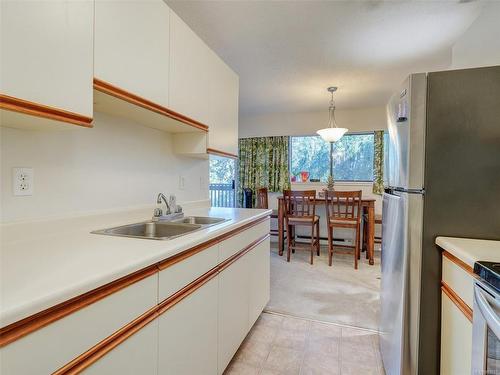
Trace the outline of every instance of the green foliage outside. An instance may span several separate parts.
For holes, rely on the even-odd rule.
[[[211,184],[216,183],[231,183],[233,179],[235,179],[236,174],[235,173],[236,163],[234,159],[219,157],[210,155],[209,177]]]
[[[373,181],[374,134],[347,134],[334,144],[332,155],[333,159],[334,179],[338,181]],[[309,179],[319,179],[324,182],[327,180],[329,174],[330,152],[330,144],[324,141],[318,136],[307,136],[303,137],[291,137],[291,176],[298,176],[297,180],[300,181],[300,171],[306,171],[310,173]]]

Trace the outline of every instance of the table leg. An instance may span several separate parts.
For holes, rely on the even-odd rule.
[[[374,202],[371,202],[368,208],[368,228],[367,249],[369,257],[369,264],[372,265],[374,264],[374,247],[375,227],[375,223]]]
[[[278,199],[278,253],[281,257],[283,255],[284,247],[284,217],[282,201]]]

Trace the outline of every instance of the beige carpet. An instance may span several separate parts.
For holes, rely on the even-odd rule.
[[[309,265],[309,251],[298,250],[292,255],[290,263],[286,262],[286,255],[280,257],[277,253],[277,247],[273,243],[271,254],[271,297],[265,311],[281,313],[294,316],[370,329],[378,329],[379,311],[380,265],[380,253],[376,251],[375,265],[370,266],[363,255],[358,270],[354,270],[354,260],[352,255],[335,254],[332,267],[328,267],[326,247],[322,247],[321,256],[315,256],[313,265]]]

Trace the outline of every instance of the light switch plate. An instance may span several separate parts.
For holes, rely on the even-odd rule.
[[[33,168],[13,168],[13,194],[16,196],[29,196],[33,195],[34,189],[34,172]]]

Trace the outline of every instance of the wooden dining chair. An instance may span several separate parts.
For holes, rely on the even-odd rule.
[[[334,228],[347,228],[355,230],[355,246],[341,246],[344,247],[350,247],[354,248],[354,268],[358,269],[358,260],[360,252],[360,235],[361,209],[362,191],[325,191],[325,202],[327,217],[328,243],[329,257],[329,265],[332,266],[334,249],[333,242],[333,232]],[[336,253],[347,253],[338,251]]]
[[[302,191],[298,191],[284,190],[283,201],[285,220],[288,236],[287,257],[287,261],[290,261],[291,252],[297,249],[310,249],[310,264],[313,264],[314,250],[316,249],[317,255],[320,256],[320,240],[319,217],[315,214],[316,202],[316,190]],[[309,226],[311,229],[311,240],[309,245],[304,244],[300,245],[296,242],[296,232],[294,228],[298,226]]]
[[[269,209],[268,198],[268,190],[266,187],[262,187],[257,189],[256,203],[256,207],[258,208],[265,209]],[[272,219],[277,219],[277,221],[279,217],[277,209],[273,209],[271,214],[270,217]],[[269,234],[277,236],[279,235],[278,230],[272,229],[271,229]],[[283,238],[286,239],[286,236]]]

